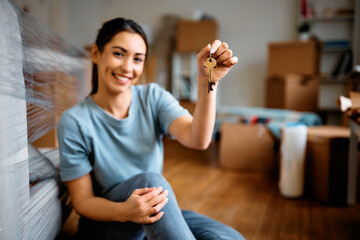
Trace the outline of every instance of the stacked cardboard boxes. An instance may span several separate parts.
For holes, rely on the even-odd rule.
[[[266,107],[273,108],[277,108],[301,111],[316,111],[318,106],[318,97],[320,77],[319,76],[319,44],[311,41],[307,42],[296,42],[290,42],[270,43],[268,47],[268,73],[266,79]],[[220,165],[226,168],[267,172],[268,171],[273,171],[278,169],[278,153],[277,149],[279,142],[264,125],[250,125],[223,123],[221,127],[220,140]]]
[[[268,46],[268,65],[266,83],[266,107],[273,108],[278,108],[301,111],[316,111],[318,107],[319,83],[320,83],[319,70],[319,43],[312,41],[304,42],[298,41],[296,42],[288,42],[270,43]]]

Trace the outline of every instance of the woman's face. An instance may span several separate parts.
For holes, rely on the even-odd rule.
[[[136,83],[139,79],[143,71],[146,51],[146,45],[144,39],[138,34],[124,31],[115,35],[110,42],[106,44],[102,52],[98,51],[97,47],[94,47],[92,51],[92,60],[97,64],[98,68],[99,91],[104,90],[111,94],[117,94],[128,91],[130,90],[130,86]]]

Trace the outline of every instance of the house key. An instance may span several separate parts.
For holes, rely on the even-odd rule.
[[[211,53],[210,52],[210,57],[206,59],[206,60],[203,65],[208,69],[209,73],[209,78],[208,82],[209,80],[208,87],[208,93],[213,90],[212,86],[215,85],[215,82],[212,82],[212,72],[215,67],[216,69],[216,66],[217,64],[215,59],[211,57]]]

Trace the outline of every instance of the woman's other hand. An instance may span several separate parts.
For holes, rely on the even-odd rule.
[[[153,223],[159,220],[163,216],[164,212],[159,211],[165,206],[168,201],[167,194],[168,196],[168,191],[166,190],[163,191],[162,187],[154,188],[148,188],[136,189],[124,203],[124,205],[127,210],[125,212],[129,214],[126,216],[126,220],[141,224]]]

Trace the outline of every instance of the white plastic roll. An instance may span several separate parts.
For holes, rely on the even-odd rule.
[[[295,198],[299,197],[303,195],[304,187],[304,176],[305,158],[305,154],[307,138],[307,126],[297,123],[288,123],[286,127],[283,130],[281,145],[280,170],[280,177],[279,186],[280,192],[284,197]]]

